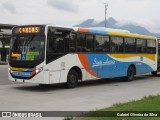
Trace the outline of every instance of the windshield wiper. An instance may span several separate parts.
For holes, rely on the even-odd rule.
[[[28,48],[28,46],[32,41],[34,39],[35,35],[32,35],[30,39],[25,38],[27,39],[25,40],[24,41],[23,50],[21,51],[25,51],[25,47],[27,46]]]
[[[36,36],[34,35],[30,37],[32,38],[30,39],[26,42],[25,47],[27,45],[28,46],[34,38]]]

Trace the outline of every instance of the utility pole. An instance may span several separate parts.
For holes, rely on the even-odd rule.
[[[108,4],[107,3],[103,3],[105,4],[105,29],[107,26],[107,12]]]

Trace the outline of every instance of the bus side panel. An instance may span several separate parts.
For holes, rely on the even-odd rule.
[[[88,71],[92,70],[90,68],[86,68],[86,70],[80,61],[79,58],[80,57],[76,54],[70,54],[66,55],[63,59],[65,60],[63,60],[65,64],[65,66],[61,72],[61,76],[60,81],[62,83],[67,82],[67,77],[70,70],[76,67],[77,69],[77,67],[81,70],[82,74],[82,80],[89,80],[94,79],[96,78],[87,72]],[[76,72],[79,74],[81,73]],[[82,58],[83,60],[85,59],[83,58]]]
[[[76,60],[77,63],[76,64],[80,69],[82,73],[82,80],[88,80],[95,79],[95,77],[94,77],[88,72],[86,71],[91,71],[91,68],[89,67],[87,61],[88,63],[86,56],[86,54],[77,54],[76,59],[77,57],[77,62]]]
[[[60,83],[61,71],[62,70],[61,65],[62,60],[63,56],[62,58],[56,60],[46,65],[45,69],[49,70],[48,71],[48,73],[45,73],[49,75],[49,80],[50,84]]]
[[[154,71],[156,68],[156,55],[154,54],[110,54],[111,57],[116,60],[120,62],[120,64],[124,64],[124,70],[125,68],[124,72],[126,77],[127,73],[127,71],[130,65],[134,65],[136,68],[136,75],[138,75],[148,73]]]
[[[77,58],[77,54],[68,54],[62,58],[61,69],[62,67],[61,72],[60,83],[64,83],[67,82],[67,77],[69,72],[73,67],[78,66],[76,64]]]
[[[95,54],[93,58],[93,61],[90,60],[90,63],[94,63],[92,64],[93,68],[93,69],[97,69],[99,71],[95,73],[99,76],[101,77],[99,78],[109,78],[120,77],[124,76],[124,65],[126,64],[121,64],[120,62],[116,61],[116,59],[111,58],[109,55],[105,54]],[[90,55],[89,55],[90,57],[92,56]],[[120,59],[123,60],[123,59],[124,58]]]
[[[158,66],[157,69],[159,73],[160,71],[160,39],[159,41],[157,53],[158,53],[157,60],[158,58],[157,65]]]
[[[67,79],[68,73],[72,67],[76,66],[77,56],[76,54],[68,54],[64,56],[63,56],[60,58],[46,65],[46,69],[50,70],[49,71],[50,79],[50,84],[58,83],[62,83],[67,82]]]
[[[49,78],[50,84],[55,83],[59,83],[61,75],[61,71],[49,71]]]
[[[34,77],[30,80],[28,81],[26,80],[25,82],[29,82],[41,84],[49,84],[49,76],[48,72],[44,71],[40,72],[42,73],[39,73]]]
[[[121,77],[126,75],[125,69],[124,65],[126,64],[120,64],[122,63],[110,57],[109,55],[105,54],[88,54],[82,55],[84,54],[79,54],[79,58],[86,71],[91,75],[93,76],[91,78],[99,79],[104,78],[108,78]]]
[[[82,72],[82,80],[89,80],[93,79],[91,80],[95,79],[99,79],[100,78],[97,74],[98,70],[97,72],[97,69],[92,68],[92,65],[91,65],[89,60],[93,60],[93,57],[88,57],[88,54],[78,54],[77,57],[78,57],[77,62],[77,67],[78,65]]]
[[[127,76],[127,72],[130,65],[134,65],[136,68],[136,74],[141,74],[148,73],[154,71],[155,67],[155,56],[154,54],[150,55],[142,54],[105,54],[79,54],[79,59],[82,65],[88,73],[97,79],[104,78],[111,78]]]

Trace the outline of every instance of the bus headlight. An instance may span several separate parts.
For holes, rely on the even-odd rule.
[[[43,67],[36,69],[36,74],[37,74],[43,71]]]
[[[37,68],[36,73],[39,73],[41,71],[38,69]]]

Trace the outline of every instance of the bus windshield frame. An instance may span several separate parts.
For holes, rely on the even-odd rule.
[[[44,57],[45,37],[41,35],[39,35],[31,34],[26,36],[24,35],[20,35],[12,36],[11,45],[10,51],[11,49],[11,54],[10,58],[11,60],[24,61],[30,61],[42,59],[43,55]]]
[[[31,68],[36,66],[44,61],[45,55],[45,48],[46,40],[45,32],[45,27],[40,26],[39,28],[38,26],[40,32],[34,32],[34,31],[30,33],[24,33],[16,32],[16,30],[21,29],[23,30],[23,28],[25,29],[30,28],[25,26],[23,27],[15,27],[12,32],[10,47],[10,49],[9,62],[10,66],[14,67],[18,67],[22,66]],[[32,28],[37,28],[35,27],[29,27]]]

